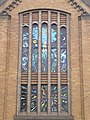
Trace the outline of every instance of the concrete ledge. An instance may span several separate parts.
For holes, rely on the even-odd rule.
[[[90,15],[82,15],[78,17],[80,21],[81,20],[90,20]]]
[[[74,117],[72,116],[52,116],[54,115],[50,116],[28,116],[22,115],[18,115],[16,116],[15,116],[14,120],[74,120]]]
[[[11,17],[10,15],[3,15],[1,12],[0,15],[0,19],[9,19],[10,21]]]

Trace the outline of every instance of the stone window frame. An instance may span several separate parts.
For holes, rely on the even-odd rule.
[[[50,116],[58,116],[53,119],[58,119],[62,120],[66,119],[70,119],[70,120],[74,118],[72,117],[66,117],[68,116],[72,116],[71,103],[72,105],[71,100],[71,88],[70,65],[70,14],[62,11],[49,9],[34,9],[36,10],[31,10],[24,12],[23,12],[19,14],[20,23],[20,27],[19,44],[19,57],[18,74],[18,87],[17,94],[18,92],[17,97],[17,105],[16,116],[21,116],[21,118],[15,117],[16,120],[21,119],[22,119],[22,116],[26,118],[23,119],[29,119],[25,116],[32,116],[28,118],[31,119],[49,119]],[[58,110],[57,114],[51,114],[50,109],[51,109],[50,106],[50,100],[48,102],[48,114],[41,114],[40,109],[40,104],[38,104],[38,113],[36,114],[35,112],[33,115],[31,111],[30,113],[30,94],[28,94],[27,99],[27,112],[28,113],[20,112],[20,100],[21,90],[20,92],[21,86],[21,64],[22,48],[22,30],[23,26],[22,23],[23,15],[29,13],[29,26],[31,29],[29,29],[29,38],[31,41],[31,36],[30,34],[32,29],[31,27],[32,25],[32,12],[35,11],[39,11],[39,32],[40,36],[39,34],[39,39],[41,39],[41,11],[48,11],[48,30],[49,28],[50,29],[51,24],[50,21],[50,16],[51,12],[57,12],[58,16],[57,22],[58,32],[58,44],[60,44],[59,39],[60,41],[60,28],[64,25],[60,25],[60,13],[65,14],[67,17],[67,26],[65,26],[67,29],[67,67],[68,71],[67,74],[68,84],[67,82],[68,86],[68,113],[61,113],[60,107],[59,107],[61,104],[60,100],[58,100]],[[29,55],[30,53],[29,57],[28,78],[28,86],[30,86],[31,72],[30,67],[31,69],[31,56],[30,58],[31,52],[31,44],[32,44],[30,40],[29,42]],[[51,91],[50,88],[50,83],[51,85],[50,81],[51,77],[50,76],[50,67],[48,66],[48,96],[49,96],[48,98],[50,99],[50,93],[49,91]],[[40,68],[41,66],[40,61],[41,63],[41,58],[39,57],[38,73],[38,85],[39,83],[40,84],[41,75]],[[58,57],[58,85],[60,89],[60,77],[59,78],[60,74],[60,68],[59,63],[60,65],[60,60]],[[50,30],[49,30],[48,31],[48,41],[51,41],[50,40]],[[48,61],[50,65],[50,53],[47,54],[49,54],[48,57]],[[39,85],[38,88],[38,94],[40,94],[39,92],[41,88],[41,86]],[[60,48],[58,45],[58,54],[60,54]],[[38,96],[38,103],[40,103],[40,96]],[[40,51],[41,47],[40,42],[39,44],[39,49],[38,51]],[[58,91],[58,96],[60,96],[60,90],[59,88]],[[41,116],[49,116],[45,118],[43,117],[39,117]],[[50,51],[50,47],[48,48],[48,52]],[[30,87],[28,87],[28,91],[30,91]],[[41,53],[39,52],[39,56],[42,56],[41,55]],[[47,46],[50,46],[50,43],[51,42],[48,42],[49,45]],[[28,26],[26,23],[25,26]],[[60,116],[61,116],[61,118],[57,117]],[[58,99],[60,99],[59,97]],[[63,117],[64,115],[64,119]]]

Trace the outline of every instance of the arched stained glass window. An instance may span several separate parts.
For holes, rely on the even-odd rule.
[[[37,24],[33,24],[32,27],[32,72],[37,72],[38,70],[38,25]]]
[[[61,61],[61,72],[65,77],[65,73],[67,76],[67,31],[66,27],[61,27],[60,32],[60,41],[61,45],[60,46],[61,50],[60,55],[61,53],[60,57]],[[68,88],[67,84],[65,84],[63,85],[62,83],[61,88],[61,110],[64,111],[68,111]]]
[[[61,72],[66,72],[67,70],[67,31],[65,27],[61,27],[61,29],[59,30],[61,30],[60,34],[61,46]]]
[[[22,72],[27,72],[28,70],[28,53],[29,39],[29,29],[26,25],[24,28],[23,26],[23,30],[22,41],[22,64],[21,62],[22,66]]]
[[[56,24],[52,24],[51,27],[51,72],[57,72],[57,25]]]
[[[48,64],[48,28],[46,23],[43,23],[42,26],[42,72],[47,72],[48,66],[47,68]]]
[[[29,28],[26,26],[24,26],[22,30],[22,52],[21,65],[21,70],[22,76],[25,74],[26,75],[27,75],[28,69],[28,55],[29,41]],[[21,100],[20,109],[21,112],[25,112],[27,108],[27,84],[25,83],[21,83],[21,95],[20,102]],[[23,77],[22,77],[22,78],[23,81]]]
[[[39,119],[41,120],[42,118],[45,119],[44,116],[47,116],[47,118],[54,115],[54,120],[58,119],[59,120],[63,119],[67,120],[63,117],[65,115],[67,118],[70,114],[70,96],[68,95],[70,90],[69,91],[70,88],[68,79],[70,79],[68,76],[70,70],[69,69],[69,61],[67,55],[69,51],[68,40],[69,42],[69,37],[67,37],[69,30],[68,32],[69,23],[67,22],[69,14],[64,13],[59,11],[45,10],[32,10],[25,14],[21,12],[21,16],[20,19],[22,19],[22,16],[24,21],[20,21],[22,32],[22,37],[20,38],[21,52],[20,57],[19,73],[19,77],[18,79],[19,83],[18,90],[20,94],[18,94],[19,105],[17,114],[25,116],[28,115],[29,119],[35,119],[35,120]]]

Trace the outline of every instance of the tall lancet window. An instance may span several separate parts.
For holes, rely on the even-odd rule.
[[[35,115],[37,119],[38,116],[46,116],[44,115],[51,116],[70,115],[70,80],[69,73],[70,75],[69,64],[69,14],[63,12],[50,10],[33,10],[28,12],[20,14],[20,48],[19,67],[18,90],[20,94],[18,94],[18,101],[17,112],[18,114],[32,116],[32,119],[35,119]]]

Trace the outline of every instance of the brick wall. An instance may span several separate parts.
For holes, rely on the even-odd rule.
[[[6,114],[4,114],[6,111],[6,107],[5,109],[6,105],[7,101],[6,102],[7,96],[7,89],[8,85],[7,87],[8,75],[8,71],[9,73],[8,68],[8,52],[9,38],[9,27],[10,29],[9,24],[10,26],[9,17],[7,16],[0,16],[0,120],[3,120],[5,116],[4,115]]]
[[[80,30],[82,31],[82,35],[83,36],[79,37],[80,32],[79,29],[79,24],[78,17],[80,14],[78,11],[68,4],[66,0],[40,0],[22,0],[24,1],[15,7],[17,8],[11,9],[13,10],[8,13],[11,15],[11,20],[9,25],[8,23],[9,19],[2,19],[4,18],[0,17],[0,56],[0,95],[0,120],[14,120],[14,116],[16,113],[16,109],[17,89],[17,83],[18,63],[18,55],[19,35],[19,14],[20,12],[32,9],[47,8],[61,10],[67,12],[71,14],[70,23],[70,59],[71,67],[70,65],[71,71],[71,88],[72,106],[72,110],[71,108],[72,113],[74,116],[74,120],[84,120],[84,114],[83,114],[85,111],[85,120],[89,120],[90,116],[89,112],[90,107],[89,106],[90,95],[89,78],[90,74],[89,73],[90,69],[89,65],[90,59],[89,60],[90,54],[90,50],[89,43],[90,35],[88,31],[89,31],[90,27],[90,20],[82,20],[82,25]],[[83,87],[84,87],[84,100],[82,99],[83,95],[81,93]],[[84,86],[81,86],[81,76],[83,76],[83,84]],[[82,71],[80,67],[81,67],[81,60],[83,63],[83,73]],[[83,105],[83,100],[85,104],[84,107],[85,108],[83,111],[82,103]],[[82,41],[82,53],[81,51],[80,44]],[[83,62],[80,58],[82,55],[83,52]],[[8,37],[8,33],[10,34]]]
[[[87,16],[83,16],[81,17],[82,21],[82,61],[83,65],[82,63],[83,67],[82,65],[83,69],[83,87],[84,95],[83,93],[84,101],[84,106],[85,120],[89,120],[90,118],[90,32],[89,34],[90,28],[90,16],[86,15]]]

